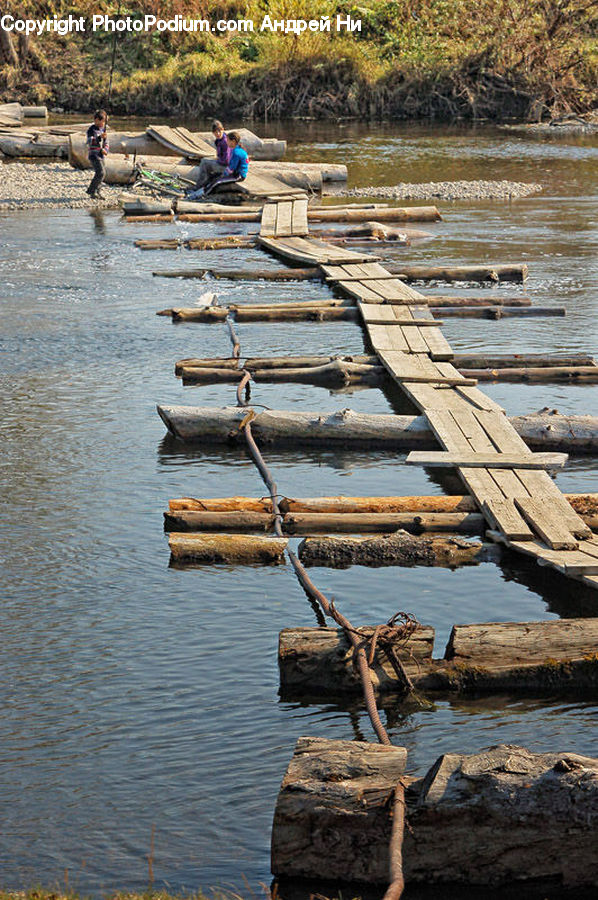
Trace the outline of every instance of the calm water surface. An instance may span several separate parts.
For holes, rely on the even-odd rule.
[[[155,826],[155,885],[179,889],[231,883],[243,893],[242,873],[254,888],[269,880],[270,823],[280,781],[299,735],[373,739],[361,702],[295,702],[278,696],[277,637],[281,627],[314,624],[313,614],[288,567],[171,569],[161,514],[172,496],[264,495],[258,474],[241,449],[189,450],[165,438],[155,403],[233,404],[232,385],[182,388],[172,373],[176,358],[229,354],[224,326],[175,326],[154,312],[167,306],[192,304],[203,288],[198,282],[152,278],[152,269],[199,264],[199,255],[134,250],[136,237],[224,233],[230,226],[122,224],[116,212],[27,211],[0,217],[2,455],[3,651],[1,658],[0,883],[7,888],[64,882],[95,896],[114,888],[146,888],[151,830]],[[554,350],[595,352],[598,334],[598,140],[587,138],[532,139],[491,129],[294,125],[268,129],[291,140],[289,158],[347,161],[353,185],[480,178],[543,182],[544,193],[525,201],[440,204],[444,217],[428,243],[388,251],[388,258],[431,263],[528,262],[531,275],[525,289],[537,304],[568,306],[565,319],[446,320],[445,333],[455,349],[505,352]],[[439,655],[453,623],[542,619],[597,613],[598,605],[578,589],[510,558],[500,567],[488,564],[455,572],[439,569],[313,569],[315,580],[357,624],[384,621],[399,608],[436,627]],[[443,751],[472,751],[496,742],[522,743],[534,750],[565,749],[598,756],[597,704],[569,699],[520,700],[503,697],[439,702],[423,711],[384,702],[392,740],[409,748],[409,771],[422,774]],[[400,463],[405,458],[393,452],[267,452],[281,491],[289,495],[439,493],[450,487]],[[362,331],[351,323],[238,325],[243,355],[363,352]],[[253,401],[280,408],[387,412],[404,408],[399,396],[370,390],[336,394],[301,385],[259,385]],[[513,414],[554,406],[563,412],[597,413],[597,386],[511,385],[483,386]],[[217,282],[221,302],[322,297],[322,285]],[[574,460],[558,478],[563,491],[598,491],[598,466],[588,458]],[[203,253],[201,266],[277,266],[257,251]],[[511,295],[525,292],[520,285],[499,288]]]

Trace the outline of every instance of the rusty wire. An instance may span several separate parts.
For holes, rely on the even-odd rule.
[[[387,746],[393,745],[380,718],[371,677],[370,664],[363,636],[337,608],[312,582],[305,568],[294,552],[287,547],[287,552],[295,573],[315,612],[320,625],[325,625],[325,615],[331,617],[344,631],[353,648],[354,657],[360,674],[364,699],[370,721],[380,743]],[[402,865],[402,849],[405,820],[405,799],[403,782],[399,782],[395,789],[393,797],[393,818],[389,848],[389,869],[390,883],[383,900],[400,900],[404,889],[404,881]],[[377,642],[383,644],[389,659],[407,691],[413,690],[413,685],[395,652],[387,649],[391,643],[390,634],[400,629],[406,641],[419,624],[411,614],[399,612],[383,626],[377,626],[371,641],[373,648],[370,652],[373,661]],[[274,530],[278,537],[284,537],[282,526],[283,518],[279,507],[277,487],[252,433],[251,422],[253,416],[247,415],[238,427],[244,432],[250,454],[270,494],[274,519]],[[249,406],[242,396],[243,388],[249,389],[252,374],[244,369],[244,374],[236,389],[238,407]],[[231,320],[226,318],[235,358],[240,358],[240,344]],[[402,625],[396,624],[400,618]]]

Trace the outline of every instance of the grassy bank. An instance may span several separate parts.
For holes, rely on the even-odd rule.
[[[243,2],[203,2],[198,0],[150,0],[121,6],[121,13],[157,12],[165,18],[178,13],[191,17],[248,19],[255,23],[254,33],[223,34],[124,33],[115,38],[105,33],[34,38],[27,47],[17,47],[18,63],[6,61],[0,70],[0,98],[82,110],[105,103],[117,114],[183,115],[269,118],[303,116],[322,118],[353,116],[365,118],[493,118],[518,117],[535,121],[554,115],[586,111],[598,105],[598,5],[591,0],[415,0],[399,3],[388,0],[365,0],[349,3],[338,0],[250,0]],[[266,12],[273,19],[335,17],[338,12],[362,20],[362,32],[306,32],[300,35],[258,31]],[[59,12],[90,16],[98,7],[89,0],[35,5]],[[104,3],[102,9],[115,14],[118,4]],[[110,100],[108,96],[113,55],[114,67]]]

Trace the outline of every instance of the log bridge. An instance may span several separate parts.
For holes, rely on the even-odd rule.
[[[476,388],[476,379],[453,366],[454,354],[429,308],[430,300],[371,257],[309,236],[307,196],[265,202],[262,210],[258,244],[269,253],[292,265],[306,265],[318,269],[323,279],[350,298],[365,329],[378,364],[420,410],[442,451],[412,451],[406,460],[410,464],[455,468],[486,522],[489,538],[579,581],[592,588],[598,588],[598,540],[587,523],[574,510],[553,482],[548,470],[564,465],[566,455],[533,452],[514,428],[501,407]],[[201,316],[213,312],[222,321],[218,306],[194,310]],[[331,311],[345,313],[345,307],[332,306]]]
[[[395,746],[301,738],[282,783],[273,823],[272,872],[281,879],[323,878],[370,885],[392,882],[387,897],[401,897],[404,881],[495,885],[549,878],[574,889],[598,884],[595,828],[598,821],[598,760],[569,753],[534,754],[522,747],[500,746],[469,756],[445,753],[421,780],[405,777],[406,749]],[[423,295],[372,258],[309,236],[306,197],[265,203],[258,242],[264,250],[286,261],[317,268],[325,279],[352,299],[379,364],[414,403],[441,449],[411,451],[407,463],[456,469],[469,494],[456,502],[462,505],[450,527],[467,526],[480,530],[495,544],[524,555],[594,589],[598,587],[598,546],[583,502],[562,495],[547,472],[566,463],[566,454],[532,451],[500,408],[477,388],[476,380],[454,366],[454,355]],[[413,689],[459,691],[583,686],[595,692],[598,676],[596,619],[535,623],[497,623],[454,627],[443,659],[432,659],[433,630],[419,624],[376,657],[370,645],[373,687],[380,692],[405,687],[406,673]],[[355,641],[334,629],[286,629],[280,635],[279,658],[283,690],[352,693],[357,685],[354,668]],[[171,503],[166,526],[185,520],[192,528],[200,520],[203,534],[181,531],[170,535],[171,552],[183,560],[193,542],[204,544],[198,559],[219,560],[222,540],[245,545],[234,559],[254,562],[256,541],[263,561],[281,560],[287,537],[209,534],[209,516],[227,516],[227,510],[184,498]],[[247,530],[266,530],[275,510],[261,500],[245,511]],[[472,556],[471,547],[430,548],[430,558],[462,554]],[[375,645],[378,629],[363,629],[364,642]],[[394,524],[394,537],[403,543],[410,538]],[[293,510],[280,504],[288,525]],[[406,813],[410,828],[402,832]],[[244,407],[238,415],[254,415]]]

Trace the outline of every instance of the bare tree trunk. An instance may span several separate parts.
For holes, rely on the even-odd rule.
[[[11,33],[3,28],[0,28],[0,55],[10,66],[19,67],[19,59],[15,49]],[[3,12],[1,9],[0,14]]]
[[[20,63],[22,66],[26,64],[29,56],[30,46],[30,36],[26,34],[20,33],[18,36],[18,56]]]

